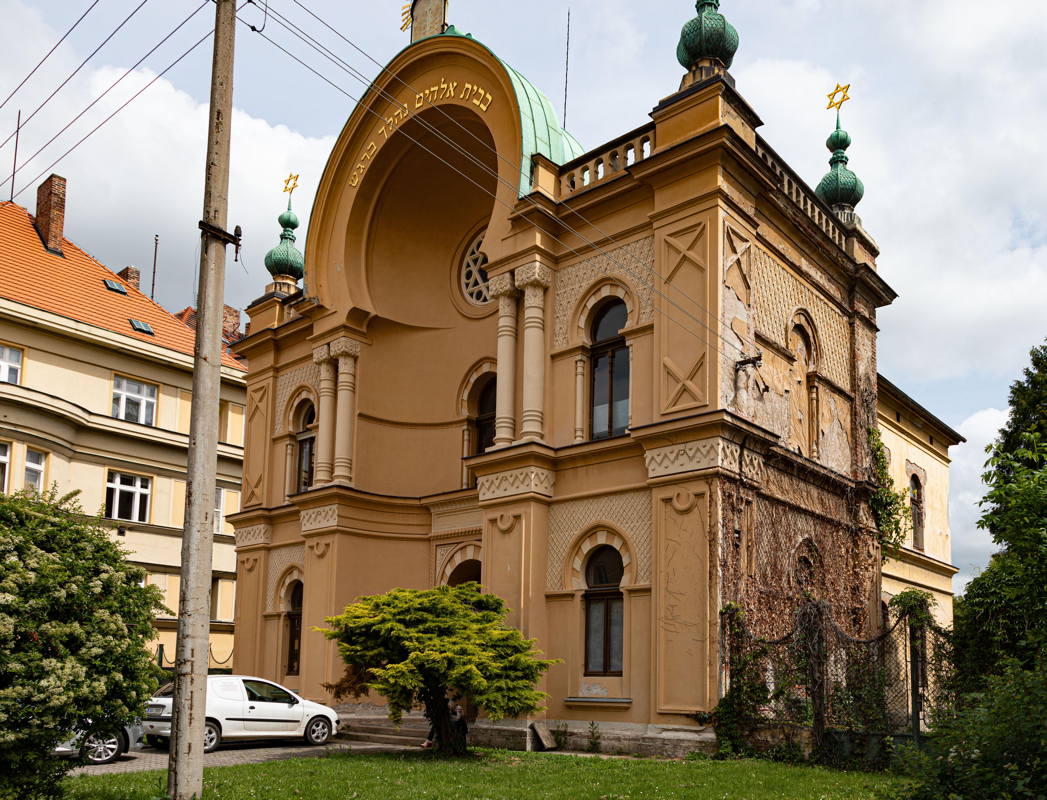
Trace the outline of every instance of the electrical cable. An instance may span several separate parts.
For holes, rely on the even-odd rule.
[[[58,41],[44,56],[29,73],[10,93],[0,104],[0,110],[4,107],[18,91],[28,81],[50,56],[75,29],[98,3],[101,0],[95,0],[91,4],[84,12],[62,36]]]
[[[21,124],[23,128],[43,107],[74,78],[84,66],[125,26],[149,0],[142,0],[139,4],[73,71]],[[0,145],[0,150],[15,136],[13,131]]]
[[[204,8],[212,0],[204,0],[201,4],[144,55],[139,60],[85,107],[31,156],[18,166],[13,175],[0,183],[0,187],[14,179],[14,175],[23,169],[42,152],[100,101],[157,50]]]
[[[214,34],[213,28],[185,51],[127,100],[42,171],[37,176],[27,183],[15,193],[16,197],[33,185],[63,159],[75,150],[96,132],[175,66],[179,63],[204,42]]]
[[[707,330],[726,345],[736,350],[742,355],[746,355],[746,351],[735,343],[727,339],[719,332],[681,306],[656,287],[654,283],[620,262],[605,250],[529,197],[524,197],[532,206],[546,214],[552,220],[583,239],[586,243],[640,283],[645,285],[691,319]],[[261,34],[268,41],[309,71],[358,104],[366,111],[383,120],[382,115],[363,105],[362,101],[307,64],[269,37]],[[436,138],[453,147],[499,181],[515,191],[516,187],[511,185],[455,142],[449,139],[427,122],[416,117],[420,123],[430,131]],[[409,134],[400,129],[403,135],[489,195],[496,201],[511,211],[516,210],[494,194]],[[372,84],[367,79],[360,76],[355,69],[348,65],[344,66],[336,62],[343,60],[333,54],[324,53],[325,47],[318,43],[314,44],[305,42],[359,80],[367,84]],[[570,252],[581,257],[582,253],[568,245],[548,230],[542,228],[532,221],[532,225],[558,243]],[[668,319],[678,324],[682,328],[698,338],[698,334],[667,313],[659,310]],[[677,290],[691,302],[711,317],[713,316],[703,304],[690,297],[684,292]],[[284,17],[270,7],[270,13],[279,24]],[[389,99],[382,89],[375,89],[379,94]],[[305,41],[309,34],[295,34]],[[392,97],[393,104],[404,106],[401,102]],[[294,24],[290,22],[291,26],[300,31]],[[726,358],[726,354],[721,352],[720,356]],[[484,144],[487,148],[493,150],[490,145]],[[512,166],[512,162],[502,158]],[[284,28],[291,29],[285,23]],[[239,20],[250,27],[244,20]],[[605,234],[606,238],[614,240]]]

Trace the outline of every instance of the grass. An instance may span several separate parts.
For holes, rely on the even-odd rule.
[[[303,800],[336,798],[347,800],[386,800],[390,798],[458,800],[616,800],[704,798],[714,800],[872,800],[881,791],[898,785],[897,779],[884,775],[837,771],[754,760],[720,761],[661,761],[646,759],[603,759],[482,750],[465,758],[442,760],[425,753],[394,755],[335,754],[331,756],[206,769],[204,800]],[[131,774],[75,777],[67,782],[69,800],[153,800],[162,796],[166,773],[155,771]]]

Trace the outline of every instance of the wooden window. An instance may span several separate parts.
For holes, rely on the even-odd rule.
[[[0,346],[0,382],[4,382],[12,384],[18,384],[22,370],[23,354],[21,350],[14,348],[4,346]]]
[[[301,581],[293,581],[288,597],[288,609],[285,614],[286,623],[285,624],[287,639],[286,664],[285,675],[298,675],[300,670],[303,592],[303,585]]]
[[[591,333],[592,346],[590,356],[591,369],[590,414],[591,439],[600,439],[623,435],[627,430],[629,415],[629,396],[630,370],[629,351],[624,338],[619,334],[627,321],[627,309],[625,303],[617,299],[603,306],[593,322]]]
[[[26,452],[24,474],[24,487],[33,489],[38,492],[42,491],[44,487],[44,475],[46,460],[46,453],[28,448]]]
[[[620,585],[624,572],[623,562],[619,552],[611,546],[601,545],[595,549],[589,557],[586,569],[587,590],[585,594],[585,674],[593,676],[621,676],[623,671],[624,606]]]
[[[913,475],[910,480],[910,506],[912,519],[913,539],[913,547],[920,550],[924,549],[924,491],[918,476]]]
[[[10,443],[0,442],[0,492],[6,493],[8,489],[7,485],[10,460]]]
[[[148,514],[151,485],[151,478],[109,470],[106,491],[105,518],[144,523],[148,522]]]
[[[316,420],[315,408],[311,402],[306,401],[300,407],[296,416],[296,456],[295,460],[296,470],[295,488],[298,493],[306,491],[311,488],[314,480]]]
[[[474,426],[474,454],[481,454],[494,444],[495,432],[496,402],[497,386],[496,380],[492,375],[483,386],[477,396],[476,415]]]
[[[155,410],[158,386],[114,375],[112,405],[112,417],[151,426],[155,421]]]

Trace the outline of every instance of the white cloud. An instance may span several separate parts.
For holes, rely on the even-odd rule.
[[[1007,422],[1008,411],[994,408],[985,408],[968,417],[959,427],[959,432],[967,439],[966,443],[952,449],[953,460],[950,473],[950,524],[952,536],[953,563],[961,570],[954,580],[954,591],[960,593],[968,581],[986,565],[990,556],[997,548],[988,533],[978,528],[976,524],[981,514],[978,503],[987,489],[980,479],[986,458],[985,447],[996,438],[999,429]]]

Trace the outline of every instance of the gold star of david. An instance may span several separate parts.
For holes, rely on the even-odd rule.
[[[292,193],[298,186],[298,182],[299,174],[290,174],[284,182],[283,192],[288,193]]]
[[[829,102],[826,109],[836,108],[838,111],[846,101],[851,99],[849,94],[850,84],[842,85],[838,83],[835,89],[827,95]]]

